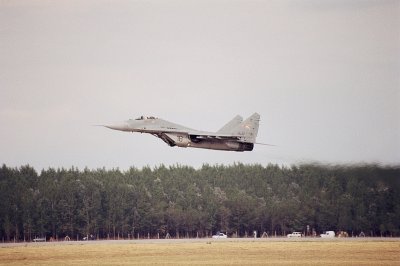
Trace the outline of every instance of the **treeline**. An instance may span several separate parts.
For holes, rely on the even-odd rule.
[[[272,235],[283,235],[292,231],[301,231],[307,234],[313,231],[319,233],[326,230],[346,231],[351,235],[364,234],[374,236],[400,236],[400,167],[360,166],[339,166],[305,165],[288,167],[234,164],[230,166],[216,165],[203,165],[200,169],[184,166],[131,168],[123,172],[117,169],[79,170],[75,168],[67,169],[47,169],[38,173],[30,166],[11,168],[3,165],[0,170],[0,240],[30,241],[35,237],[80,239],[90,234],[98,238],[123,238],[164,237],[168,234],[172,237],[204,237],[220,231],[239,237],[251,235],[254,230]]]

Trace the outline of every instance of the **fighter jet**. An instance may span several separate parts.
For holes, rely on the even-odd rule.
[[[257,135],[259,126],[260,117],[259,113],[255,113],[244,121],[242,117],[238,115],[216,132],[211,132],[195,130],[152,116],[146,117],[145,115],[135,119],[130,119],[122,123],[111,125],[103,125],[106,127],[115,130],[130,132],[134,132],[147,133],[156,136],[172,147],[174,146],[188,148],[186,147],[231,151],[236,151],[240,152],[253,150]]]

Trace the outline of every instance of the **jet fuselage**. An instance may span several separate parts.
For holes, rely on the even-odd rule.
[[[111,129],[122,131],[146,133],[151,134],[161,139],[170,146],[187,147],[208,149],[232,151],[249,151],[253,150],[255,139],[258,131],[259,115],[255,113],[245,121],[239,116],[237,116],[227,124],[218,132],[214,132],[200,131],[189,128],[161,119],[153,117],[143,117],[128,120],[122,123],[111,125],[104,126]]]

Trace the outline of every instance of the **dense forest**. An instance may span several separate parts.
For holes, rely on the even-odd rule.
[[[34,237],[82,239],[85,235],[92,235],[96,238],[164,238],[168,234],[172,237],[207,237],[218,231],[226,232],[230,236],[244,237],[251,235],[253,231],[264,232],[269,236],[282,235],[292,231],[300,231],[306,234],[319,233],[326,230],[345,231],[354,236],[363,232],[368,236],[400,236],[400,167],[383,167],[375,165],[351,166],[303,165],[289,167],[274,165],[246,165],[238,163],[230,166],[216,165],[204,165],[199,169],[178,165],[167,167],[162,165],[154,168],[146,167],[139,169],[133,167],[126,171],[101,169],[94,170],[62,169],[47,169],[38,173],[30,166],[11,168],[4,165],[0,168],[0,241],[31,241]]]

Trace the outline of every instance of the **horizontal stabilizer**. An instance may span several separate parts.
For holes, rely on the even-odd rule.
[[[260,143],[256,142],[257,143],[253,143],[259,145],[272,146],[276,146],[278,145],[264,143]]]

